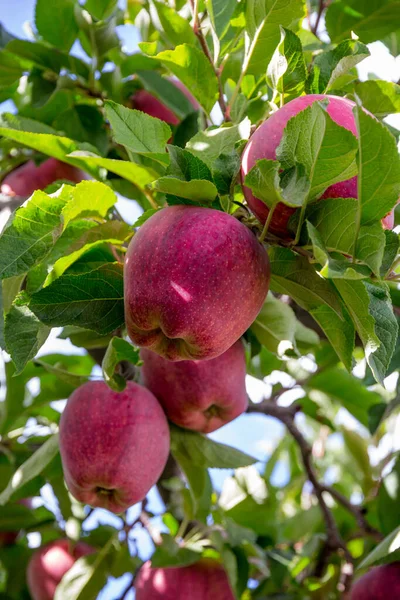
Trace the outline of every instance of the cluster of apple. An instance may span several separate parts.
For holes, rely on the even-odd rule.
[[[131,340],[142,349],[142,385],[129,381],[124,392],[114,392],[103,382],[91,381],[77,389],[69,399],[60,421],[60,449],[66,483],[71,493],[84,503],[119,513],[142,500],[161,475],[168,457],[170,446],[168,419],[179,426],[205,433],[213,431],[246,411],[245,358],[241,337],[257,316],[268,292],[270,274],[268,255],[253,233],[234,217],[221,211],[200,207],[180,205],[162,208],[142,225],[130,244],[125,261],[124,286],[126,326]],[[233,597],[225,571],[218,563],[203,560],[193,566],[176,569],[153,569],[148,562],[140,570],[136,583],[137,600],[186,597],[203,600],[212,588],[214,600],[229,600]],[[311,95],[293,100],[276,112],[255,131],[244,152],[242,162],[242,180],[260,158],[274,159],[288,120],[315,101],[329,98],[328,113],[335,122],[357,135],[352,102],[339,97]],[[71,549],[66,540],[58,540],[40,549],[32,558],[28,571],[28,582],[34,600],[51,600],[58,583],[75,560],[93,550],[81,542]],[[4,179],[1,189],[3,193],[25,196],[57,179],[82,180],[83,174],[74,168],[51,158],[37,167],[30,161]],[[275,210],[270,226],[271,231],[281,237],[289,236],[288,221],[295,210],[282,204]],[[356,177],[331,186],[322,197],[358,197]],[[263,224],[266,220],[269,208],[243,184],[244,195],[250,208]],[[171,116],[158,112],[141,90],[137,95],[134,106],[174,124]],[[353,600],[365,600],[379,597],[368,595],[371,586],[361,578],[354,588]],[[390,565],[379,569],[389,569],[395,585],[400,586],[400,565]],[[392,213],[383,219],[383,227],[393,227]]]

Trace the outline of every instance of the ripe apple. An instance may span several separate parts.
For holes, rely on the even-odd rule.
[[[259,126],[248,142],[243,154],[241,172],[243,182],[247,174],[255,165],[257,160],[264,159],[276,159],[276,150],[280,143],[286,126],[289,120],[303,110],[318,100],[329,100],[327,111],[331,118],[339,125],[350,131],[357,137],[358,134],[353,110],[355,103],[347,99],[335,96],[312,94],[313,95],[302,96],[290,101]],[[276,208],[270,224],[270,231],[278,236],[285,237],[292,236],[288,230],[288,222],[296,209],[280,203]],[[358,198],[357,176],[330,186],[320,198]],[[247,186],[243,185],[243,191],[247,202],[250,208],[261,222],[265,223],[268,215],[269,209],[264,202],[254,196],[252,192]],[[388,229],[393,227],[394,221],[394,211],[382,220],[383,227]]]
[[[353,586],[351,592],[351,600],[387,600],[400,598],[400,561],[395,563],[387,564],[375,567],[359,578]]]
[[[83,542],[78,542],[75,546],[70,548],[70,541],[63,539],[51,542],[35,551],[29,562],[27,570],[27,581],[29,590],[33,600],[53,600],[56,589],[62,578],[78,559],[84,556],[96,552],[93,548]]]
[[[128,382],[124,392],[114,392],[102,381],[89,381],[75,390],[68,401],[60,421],[60,450],[66,483],[71,493],[77,500],[95,507],[101,507],[118,514],[143,499],[160,476],[165,466],[169,452],[169,430],[167,420],[159,403],[150,391],[133,382]]]
[[[49,185],[58,180],[67,180],[76,183],[88,178],[84,172],[73,166],[53,158],[49,158],[37,167],[32,159],[8,174],[1,183],[0,189],[1,193],[9,196],[15,196],[28,197],[32,195],[35,190],[43,190]]]
[[[147,349],[141,349],[143,383],[157,398],[163,407],[168,419],[179,426],[204,433],[210,433],[236,418],[246,410],[248,403],[245,385],[246,368],[245,355],[242,341],[238,340],[231,348],[216,358],[206,361],[181,361],[172,363],[164,358]]]
[[[235,218],[221,211],[199,207],[180,205],[165,208],[157,212],[142,225],[130,244],[125,261],[125,316],[128,333],[135,344],[149,348],[169,360],[198,360],[215,358],[230,348],[254,321],[262,306],[268,290],[270,275],[268,255],[251,231]]]
[[[203,559],[187,567],[152,568],[149,560],[141,568],[135,581],[136,595],[136,600],[235,600],[225,571],[221,565],[214,560]]]
[[[162,120],[171,125],[175,126],[179,124],[180,120],[175,113],[162,103],[162,101],[145,89],[137,91],[131,99],[132,108],[139,110],[151,116]],[[199,110],[200,106],[198,102],[181,81],[170,78],[168,79],[189,99],[195,110]]]

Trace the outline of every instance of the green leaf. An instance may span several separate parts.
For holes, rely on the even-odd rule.
[[[115,372],[117,365],[122,361],[127,361],[134,365],[138,365],[140,361],[139,350],[135,348],[127,341],[119,337],[113,337],[108,346],[102,362],[102,369],[104,380],[111,389],[118,391],[123,391],[126,386],[126,381],[122,376]]]
[[[190,181],[184,181],[173,177],[167,176],[159,179],[153,183],[153,187],[155,190],[187,199],[204,204],[211,204],[215,199],[218,193],[216,186],[211,181],[194,179]]]
[[[106,243],[116,246],[122,246],[123,242],[131,237],[133,233],[132,229],[124,221],[108,221],[90,229],[86,232],[78,239],[65,251],[66,255],[56,260],[51,271],[43,282],[44,288],[60,276],[86,253],[94,248],[101,247]],[[55,247],[49,258],[53,258]],[[33,290],[38,292],[38,289]]]
[[[93,106],[82,105],[78,105],[61,112],[53,122],[53,127],[60,131],[69,138],[82,142],[88,142],[98,149],[101,154],[106,154],[108,147],[108,136],[103,117],[99,109]]]
[[[14,39],[15,39],[15,36],[13,35],[0,23],[0,48],[4,48],[8,43]]]
[[[11,219],[7,224],[0,238],[0,277],[5,278],[23,274],[44,258],[53,246],[55,241],[62,232],[61,214],[66,202],[62,197],[50,196],[40,191],[36,191],[28,203],[16,211]]]
[[[316,102],[290,119],[285,129],[284,134],[276,152],[277,158],[285,169],[293,168],[299,163],[303,165],[311,182],[311,189],[309,195],[310,200],[317,198],[332,184],[348,179],[357,174],[356,156],[357,150],[357,140],[351,133],[335,123],[324,109],[320,102]]]
[[[363,107],[379,118],[383,118],[391,114],[400,112],[400,85],[389,81],[369,80],[368,81],[357,83],[355,90],[363,105]]]
[[[86,0],[84,7],[90,14],[98,20],[106,19],[112,15],[115,10],[117,6],[118,0]]]
[[[171,129],[166,123],[137,110],[133,110],[111,101],[106,101],[106,114],[113,130],[113,135],[116,142],[121,144],[132,152],[149,156],[164,163],[168,162],[168,156],[165,151],[166,142],[171,138]]]
[[[279,162],[274,160],[260,159],[262,160],[257,160],[255,165],[246,176],[244,182],[246,186],[250,188],[254,195],[256,197],[264,202],[269,208],[273,208],[277,203],[282,202],[282,197],[280,183],[280,174],[281,166]]]
[[[87,150],[89,144],[82,144],[74,141],[62,136],[58,136],[46,133],[43,133],[43,126],[41,126],[41,132],[36,132],[26,131],[0,126],[0,135],[50,156],[77,167],[82,167],[82,163],[78,158],[74,158],[67,156],[78,150]],[[95,178],[100,178],[98,168],[92,168],[89,164],[88,172]],[[90,145],[89,147],[91,150],[95,150]]]
[[[321,303],[331,307],[340,318],[342,315],[340,299],[333,285],[319,276],[306,257],[301,256],[294,253],[289,249],[274,247],[269,250],[269,254],[271,266],[271,290],[279,294],[286,294],[290,296],[303,308],[308,311],[319,308]]]
[[[220,195],[228,195],[232,193],[232,187],[235,182],[241,166],[241,160],[240,156],[236,150],[229,153],[221,154],[214,162],[212,168],[212,177]]]
[[[209,113],[218,99],[218,81],[213,68],[203,52],[196,47],[186,44],[182,44],[177,46],[174,50],[166,50],[156,55],[155,58],[169,68],[172,72],[190,91],[207,113]]]
[[[180,428],[171,424],[171,449],[174,455],[182,455],[192,462],[194,466],[210,468],[236,468],[254,464],[258,460],[232,447],[216,442],[205,436],[196,432]]]
[[[27,306],[23,306],[13,305],[6,317],[5,324],[5,338],[6,348],[12,359],[16,367],[16,375],[20,374],[29,360],[35,357],[37,353],[48,337],[50,333],[50,328],[40,322],[38,319]]]
[[[134,228],[140,227],[142,225],[152,216],[160,210],[161,209],[150,209],[146,211],[135,221],[135,223],[131,226]]]
[[[139,70],[137,74],[147,90],[151,92],[155,96],[180,119],[183,119],[195,111],[195,109],[192,103],[180,89],[170,79],[163,77],[156,71],[143,71]]]
[[[371,274],[370,269],[369,269],[363,265],[359,265],[349,261],[347,258],[340,256],[337,258],[332,257],[328,252],[318,231],[311,223],[307,222],[307,229],[313,248],[313,252],[316,259],[322,266],[320,272],[320,276],[330,279],[342,278],[352,280],[363,279],[368,278]]]
[[[155,0],[151,3],[155,6],[160,22],[161,27],[160,31],[171,41],[174,46],[185,43],[194,46],[197,44],[197,40],[192,28],[188,20],[180,15],[175,9]]]
[[[358,206],[358,199],[346,198],[335,198],[331,199],[324,199],[307,206],[306,219],[313,224],[318,231],[324,244],[329,251],[334,251],[352,255],[354,246],[354,232],[356,228],[356,222]]]
[[[17,490],[42,472],[44,469],[58,453],[59,449],[59,445],[58,434],[54,434],[44,442],[40,448],[35,452],[16,470],[7,486],[0,495],[0,507],[6,504]]]
[[[378,282],[336,280],[335,284],[341,295],[351,316],[356,329],[363,343],[367,361],[377,381],[382,384],[394,350],[398,332],[398,324],[393,312],[389,291],[386,284]]]
[[[271,88],[281,94],[300,96],[303,92],[307,76],[306,66],[301,42],[297,35],[284,27],[280,27],[281,33],[281,39],[276,49],[268,67],[267,76],[267,81]]]
[[[62,68],[87,80],[90,72],[87,64],[82,60],[65,52],[62,52],[53,46],[39,42],[33,42],[26,40],[15,39],[7,44],[7,50],[15,55],[20,59],[26,70],[32,70],[33,66],[40,69],[50,70],[57,74]]]
[[[354,109],[359,131],[359,190],[358,194],[361,213],[361,222],[365,225],[384,217],[395,207],[400,196],[400,159],[395,139],[384,125],[357,107]],[[380,165],[386,165],[383,170]]]
[[[167,534],[161,534],[162,539],[162,543],[156,547],[156,549],[151,559],[153,569],[154,568],[177,567],[187,566],[193,564],[199,560],[202,555],[188,548],[181,547],[173,537]]]
[[[17,504],[15,503],[2,507],[0,518],[0,531],[16,531],[20,529],[28,529],[39,528],[44,525],[54,522],[54,514],[42,506],[34,510],[22,504]]]
[[[385,561],[386,558],[390,559],[390,555],[394,553],[399,550],[400,546],[400,526],[395,529],[379,544],[375,547],[359,565],[358,568],[359,570],[367,568],[373,565],[378,562]]]
[[[361,423],[367,427],[368,425],[368,412],[371,407],[382,402],[381,395],[366,389],[362,382],[344,370],[334,367],[323,371],[311,377],[307,382],[307,388],[311,390],[316,389],[328,395],[346,409]]]
[[[116,201],[116,196],[106,185],[96,182],[83,181],[75,186],[64,185],[54,195],[48,195],[41,191],[36,191],[27,203],[16,211],[7,224],[0,238],[0,278],[11,277],[25,273],[45,258],[65,229],[70,221],[80,216],[87,217],[91,215],[104,217]]]
[[[29,307],[42,322],[51,327],[55,326],[76,325],[80,327],[90,329],[104,335],[113,331],[124,323],[123,282],[123,266],[119,263],[105,263],[97,268],[81,273],[67,273],[55,280],[52,284],[33,295],[30,302]]]
[[[343,309],[343,316],[340,318],[336,312],[326,305],[321,305],[310,310],[310,314],[319,325],[324,332],[335,351],[347,370],[352,369],[352,356],[355,344],[355,329],[353,324],[347,311]]]
[[[375,1],[367,2],[364,0],[338,0],[330,5],[326,14],[326,25],[330,38],[334,42],[351,37],[351,33],[354,32],[362,39],[364,43],[370,43],[381,39],[400,28],[400,2],[396,1]]]
[[[115,546],[117,543],[113,535],[99,553],[92,555],[85,556],[77,560],[64,576],[58,585],[55,593],[54,600],[81,600],[97,597],[102,588],[105,586],[107,580],[109,557],[111,552],[115,552]]]
[[[268,65],[279,42],[280,36],[280,26],[294,30],[302,19],[306,14],[306,8],[304,0],[249,0],[247,3],[246,20],[247,29],[252,43],[246,59],[247,72],[256,75],[260,75],[266,72]]]
[[[212,181],[212,177],[211,172],[207,165],[201,160],[190,152],[181,148],[172,145],[168,145],[168,151],[170,155],[170,164],[167,170],[167,175],[173,176],[186,181],[190,181],[194,179],[199,180],[205,180]]]
[[[269,293],[267,298],[251,329],[261,344],[266,347],[269,351],[282,355],[289,349],[293,349],[296,329],[296,318],[294,313],[290,306],[279,300]]]
[[[34,362],[35,366],[40,366],[47,372],[55,375],[59,379],[69,385],[73,388],[76,388],[82,385],[88,381],[89,375],[80,375],[76,374],[54,365],[49,363],[44,360],[40,360],[36,359]]]
[[[154,181],[157,177],[157,173],[150,168],[127,161],[100,157],[89,152],[80,151],[76,151],[68,155],[72,158],[79,159],[81,166],[88,171],[94,167],[98,167],[103,168],[129,181],[139,189],[144,190],[146,186]]]
[[[400,238],[398,234],[390,230],[384,230],[385,238],[385,245],[383,258],[381,267],[381,271],[380,275],[383,278],[389,273],[394,262],[399,252],[400,242]]]
[[[18,59],[14,55],[9,52],[5,50],[0,50],[0,88],[6,88],[10,86],[19,80],[22,76],[24,72],[23,67]]]
[[[212,127],[198,133],[186,144],[186,149],[199,158],[211,169],[215,161],[222,154],[228,154],[234,150],[236,143],[242,140],[247,140],[250,136],[251,121],[247,118],[238,125],[225,124],[220,127]]]
[[[390,473],[386,475],[381,483],[378,494],[378,509],[380,528],[384,535],[390,534],[398,525],[397,510],[400,500],[400,460],[398,457]]]
[[[243,527],[250,528],[259,535],[274,536],[276,533],[276,511],[274,505],[274,498],[268,496],[268,489],[266,483],[254,466],[246,468],[238,469],[233,477],[225,479],[219,500],[219,504],[227,516]]]
[[[373,273],[378,277],[380,276],[380,271],[383,259],[385,248],[386,239],[384,230],[382,228],[381,223],[376,223],[366,226],[362,226],[358,236],[356,250],[356,258],[360,261],[369,266]]]
[[[234,13],[237,4],[236,0],[206,0],[206,6],[214,29],[219,39],[222,38],[229,24],[230,20]]]
[[[75,0],[53,0],[50,5],[46,0],[37,0],[35,11],[35,24],[39,33],[46,41],[60,49],[68,52],[76,38],[78,33],[78,26],[75,19],[74,12]]]
[[[324,94],[329,90],[334,88],[336,80],[353,68],[365,58],[371,55],[366,45],[356,40],[349,39],[342,42],[334,49],[320,53],[315,58],[307,83],[307,92],[314,94]]]

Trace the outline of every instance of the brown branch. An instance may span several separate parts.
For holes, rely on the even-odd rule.
[[[352,563],[353,559],[344,541],[341,536],[332,512],[325,501],[324,494],[327,491],[325,486],[319,481],[312,460],[312,448],[298,428],[294,419],[295,415],[299,410],[299,405],[293,404],[289,407],[281,407],[269,401],[260,404],[251,406],[248,412],[259,412],[276,418],[282,422],[297,443],[299,447],[303,463],[305,469],[309,480],[313,486],[315,496],[316,496],[324,519],[327,533],[327,552],[331,553],[338,550],[342,552],[347,562]]]
[[[325,8],[325,2],[324,0],[320,0],[319,4],[319,8],[317,14],[316,20],[313,27],[311,29],[312,33],[318,37],[317,34],[318,29],[323,12]]]
[[[210,63],[217,78],[218,84],[219,93],[219,97],[218,102],[225,120],[230,120],[229,116],[227,113],[227,105],[224,97],[221,79],[221,73],[215,65],[209,48],[206,40],[202,31],[198,11],[198,0],[190,0],[190,2],[193,14],[193,30],[200,43],[203,52]]]
[[[355,517],[357,523],[360,529],[364,535],[368,535],[372,537],[379,542],[383,540],[383,535],[376,529],[369,524],[363,513],[362,508],[354,504],[349,500],[340,492],[334,488],[330,486],[322,486],[325,492],[329,493],[333,498]]]

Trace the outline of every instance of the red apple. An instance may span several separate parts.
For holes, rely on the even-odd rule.
[[[101,507],[116,513],[120,513],[143,499],[161,475],[169,455],[169,430],[167,420],[159,403],[150,391],[133,382],[128,382],[124,392],[114,392],[103,382],[90,381],[75,390],[69,399],[60,421],[60,450],[66,483],[71,493],[77,500],[95,507]]]
[[[195,360],[215,358],[230,348],[254,321],[262,306],[268,290],[270,274],[267,253],[250,230],[235,218],[223,212],[207,208],[180,205],[161,209],[142,225],[130,244],[125,261],[125,315],[128,332],[134,344],[146,347],[170,360]]]
[[[67,539],[54,541],[36,550],[32,556],[28,565],[27,572],[27,577],[28,587],[33,600],[53,600],[58,585],[63,577],[78,559],[84,556],[95,552],[94,548],[82,542],[78,542],[75,546],[70,548],[70,542]]]
[[[131,99],[133,109],[139,110],[151,116],[164,121],[169,124],[177,126],[180,122],[180,120],[175,113],[166,106],[155,96],[146,90],[142,89],[137,91]],[[195,110],[199,110],[200,106],[198,102],[181,81],[170,78],[168,79],[189,99]]]
[[[213,560],[203,559],[198,562],[187,567],[151,568],[150,560],[141,567],[135,582],[136,594],[136,600],[234,600],[234,596],[225,571],[221,565]]]
[[[400,562],[388,564],[375,567],[358,579],[352,588],[351,593],[351,600],[388,600],[400,598]]]
[[[1,184],[0,190],[3,195],[27,197],[32,195],[35,190],[43,190],[49,185],[58,180],[67,180],[76,183],[88,178],[84,172],[73,166],[53,158],[49,158],[37,167],[32,159],[14,170],[5,177]]]
[[[142,368],[143,383],[157,398],[163,407],[168,419],[179,426],[204,433],[210,433],[236,418],[246,410],[248,403],[245,385],[246,367],[244,348],[242,343],[239,339],[231,348],[216,358],[206,361],[181,361],[172,363],[164,358],[147,349],[141,349],[141,356],[144,362]]]
[[[327,111],[331,118],[339,125],[350,131],[356,136],[358,135],[353,109],[356,103],[344,98],[327,95],[316,95],[300,96],[289,102],[272,115],[269,119],[262,123],[251,137],[243,153],[241,174],[243,182],[248,172],[255,166],[257,160],[264,159],[276,159],[276,150],[280,143],[286,126],[289,120],[303,110],[318,100],[329,100]],[[296,209],[280,203],[276,208],[270,224],[270,231],[278,236],[286,237],[292,235],[288,231],[288,222]],[[336,198],[343,197],[358,198],[357,176],[330,186],[320,198]],[[270,209],[260,199],[256,198],[248,187],[243,184],[243,191],[247,202],[250,208],[263,224],[266,220]],[[394,215],[390,214],[382,220],[383,228],[392,228]]]

